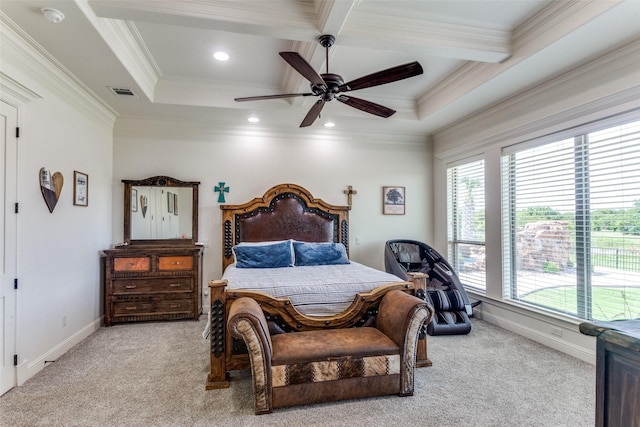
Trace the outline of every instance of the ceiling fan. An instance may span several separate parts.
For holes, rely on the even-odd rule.
[[[337,74],[329,73],[328,54],[329,49],[335,41],[335,37],[331,35],[321,35],[318,42],[326,49],[326,73],[319,75],[304,58],[296,52],[279,52],[280,56],[299,73],[310,82],[311,92],[258,96],[234,98],[238,102],[296,97],[315,96],[320,97],[309,111],[299,127],[309,127],[320,115],[325,103],[335,99],[347,105],[365,112],[385,118],[392,116],[396,111],[387,107],[362,99],[342,94],[342,93],[390,83],[422,74],[423,70],[419,62],[413,62],[376,72],[345,83],[342,77]]]

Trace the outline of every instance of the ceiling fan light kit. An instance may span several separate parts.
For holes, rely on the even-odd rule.
[[[345,83],[342,77],[337,74],[329,73],[328,49],[335,43],[335,37],[331,35],[323,35],[319,37],[319,44],[326,49],[326,73],[318,74],[308,62],[298,52],[279,52],[280,56],[292,67],[310,82],[310,92],[304,93],[281,94],[235,98],[236,102],[311,96],[315,96],[319,98],[309,111],[299,127],[309,127],[320,115],[325,103],[335,99],[349,106],[380,117],[387,118],[394,114],[395,110],[366,100],[342,94],[342,93],[390,83],[422,74],[424,70],[417,61],[376,72]]]

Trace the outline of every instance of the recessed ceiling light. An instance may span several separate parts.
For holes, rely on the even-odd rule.
[[[253,123],[257,123],[261,120],[257,117],[255,116],[250,116],[248,119],[249,122]]]
[[[336,123],[328,121],[330,122],[328,122],[324,123],[324,127],[331,128],[335,126],[335,124]]]
[[[219,61],[226,61],[229,59],[229,55],[226,52],[218,51],[213,54],[214,58]]]

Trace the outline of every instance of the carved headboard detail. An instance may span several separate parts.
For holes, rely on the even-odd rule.
[[[221,205],[223,220],[223,271],[233,260],[232,247],[241,242],[267,241],[293,239],[310,242],[340,242],[344,244],[348,253],[349,206],[337,206],[329,204],[320,199],[313,198],[309,191],[302,187],[294,184],[279,184],[268,190],[263,197],[254,199],[241,205]]]

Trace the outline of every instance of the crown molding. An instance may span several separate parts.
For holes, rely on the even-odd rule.
[[[5,97],[8,97],[21,103],[27,103],[43,97],[29,88],[23,85],[0,70],[0,93],[2,93],[2,98],[6,101]]]
[[[0,38],[4,62],[12,63],[6,58],[15,60],[15,65],[20,67],[20,72],[32,73],[40,84],[53,91],[83,112],[88,112],[94,117],[108,126],[112,126],[118,114],[80,80],[0,10]]]
[[[98,18],[86,0],[76,0],[77,5],[90,23],[116,56],[138,85],[149,100],[153,101],[155,86],[161,74],[159,67],[147,47],[133,22],[102,18]]]
[[[463,152],[473,143],[474,148],[485,147],[498,143],[515,142],[556,132],[564,128],[573,126],[574,121],[582,123],[640,107],[640,40],[636,40],[617,50],[604,55],[580,67],[525,91],[459,122],[444,130],[434,134],[434,140],[443,157]]]
[[[335,128],[327,129],[321,127],[305,128],[293,127],[284,131],[281,127],[273,128],[261,125],[252,125],[240,126],[236,124],[228,126],[222,126],[218,123],[208,122],[201,120],[170,119],[157,117],[150,117],[120,116],[114,128],[114,138],[121,138],[141,136],[147,138],[157,137],[161,139],[192,140],[206,140],[212,143],[211,138],[243,137],[255,137],[263,139],[273,139],[303,143],[308,142],[334,140],[340,142],[376,144],[390,145],[396,147],[403,145],[420,146],[428,143],[428,139],[424,134],[373,131],[365,129],[343,131]]]
[[[514,30],[513,35],[513,54],[507,59],[497,64],[470,62],[463,65],[433,87],[418,97],[418,113],[421,120],[460,99],[465,95],[515,66],[535,53],[540,51],[555,41],[619,4],[620,1],[588,1],[574,0],[571,1],[552,2],[544,9]]]
[[[623,0],[597,1],[571,0],[553,1],[548,6],[516,28],[513,33],[513,39],[515,50],[523,49],[528,45],[534,46],[542,42],[547,43],[556,40],[623,2]]]

